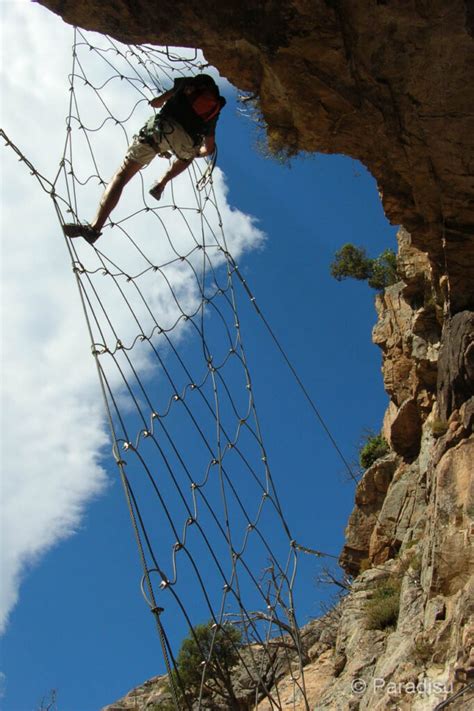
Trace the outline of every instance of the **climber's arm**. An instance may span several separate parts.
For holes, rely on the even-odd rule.
[[[204,157],[210,155],[214,152],[216,147],[215,140],[215,135],[209,135],[204,138],[203,142],[199,148],[198,157]]]
[[[161,95],[150,100],[148,104],[154,108],[160,108],[172,97],[174,93],[174,88],[165,92]]]

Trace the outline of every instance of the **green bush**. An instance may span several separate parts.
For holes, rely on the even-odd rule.
[[[366,622],[367,629],[375,629],[382,630],[391,627],[395,627],[398,619],[400,599],[400,589],[401,585],[400,580],[394,577],[389,577],[377,583],[373,590],[373,594],[366,604]]]
[[[233,689],[231,672],[239,660],[239,647],[241,643],[241,631],[230,623],[225,623],[216,629],[212,621],[195,627],[192,633],[183,641],[176,659],[176,669],[173,673],[174,686],[178,690],[180,695],[184,693],[190,705],[199,697],[202,683],[202,698],[207,701],[224,703],[228,709],[239,709],[239,704]],[[204,667],[203,661],[207,663],[203,684],[202,679]]]
[[[368,280],[368,285],[377,290],[382,290],[388,286],[393,284],[400,280],[397,271],[397,264],[396,255],[391,249],[387,249],[376,258],[372,260],[372,274]]]
[[[399,279],[397,271],[396,254],[390,249],[384,251],[376,258],[369,258],[364,248],[354,246],[353,244],[348,243],[335,253],[335,258],[330,267],[332,275],[339,281],[348,278],[354,278],[358,280],[366,280],[371,287],[378,290],[382,290],[388,286],[397,282]]]
[[[385,455],[389,451],[389,447],[386,441],[382,435],[378,434],[379,435],[369,435],[359,452],[359,460],[360,466],[364,469],[368,468],[379,458]]]
[[[449,426],[447,421],[439,419],[432,420],[431,427],[432,433],[435,438],[443,436],[448,430]]]

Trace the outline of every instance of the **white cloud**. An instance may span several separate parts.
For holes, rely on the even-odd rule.
[[[110,451],[99,386],[77,290],[69,265],[65,244],[49,199],[10,149],[2,148],[2,328],[2,559],[2,599],[0,605],[0,630],[18,599],[19,584],[29,565],[37,561],[48,549],[78,529],[85,505],[107,485],[102,457]],[[65,117],[69,95],[67,82],[72,29],[42,7],[27,2],[3,3],[3,128],[44,176],[55,175],[65,137]],[[189,208],[184,214],[167,206],[154,213],[142,213],[123,223],[154,265],[163,263],[173,257],[174,249],[185,255],[195,244],[184,218],[196,234],[201,234],[201,215],[197,212],[193,180],[183,175],[173,186],[176,202]],[[225,175],[216,168],[213,182],[230,250],[237,258],[243,251],[260,246],[264,238],[252,218],[229,206]],[[99,245],[102,252],[128,274],[137,274],[148,264],[118,228],[106,229]],[[108,122],[105,129],[91,135],[101,174],[109,178],[121,158],[127,140],[120,128]],[[131,342],[141,330],[126,310],[111,279],[94,280],[122,342]],[[169,327],[180,315],[167,282],[152,271],[139,278],[140,287],[159,312],[162,326]],[[186,261],[167,267],[166,274],[185,309],[194,310],[198,299],[198,286]],[[133,105],[131,90],[123,82],[111,81],[103,91],[115,115],[125,118]],[[119,221],[143,206],[141,181],[137,177],[127,189],[113,219]],[[96,96],[81,85],[81,118],[86,125],[99,125],[106,116],[99,113]],[[82,219],[90,218],[101,191],[96,180],[78,190],[78,212]],[[118,280],[135,308],[145,333],[151,332],[154,324],[132,284]],[[74,137],[76,174],[86,176],[92,172],[85,137]],[[90,271],[100,266],[92,248],[79,240],[74,243],[79,259]],[[136,107],[128,123],[131,133],[149,113],[144,102]],[[137,349],[137,363],[145,373],[150,366],[148,353]],[[149,168],[142,174],[147,187],[160,165]],[[106,372],[115,388],[121,385],[116,368]],[[217,234],[218,216],[212,208],[206,211]],[[213,267],[223,263],[222,253],[215,251]],[[202,251],[189,259],[199,269]],[[173,249],[167,241],[164,226],[173,236]],[[204,226],[206,243],[213,241],[212,233]],[[112,346],[115,336],[106,328],[106,337]],[[169,203],[171,192],[169,186],[162,204]],[[99,81],[104,78],[99,72],[93,79]],[[64,183],[60,182],[57,189],[64,191]],[[95,339],[102,340],[95,328]]]

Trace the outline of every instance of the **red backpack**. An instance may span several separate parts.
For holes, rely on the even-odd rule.
[[[204,89],[199,91],[192,101],[191,104],[193,110],[205,123],[216,117],[220,111],[223,105],[222,98],[213,91],[209,89]]]

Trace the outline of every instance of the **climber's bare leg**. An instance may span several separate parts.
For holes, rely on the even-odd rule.
[[[171,165],[161,179],[154,184],[150,190],[150,194],[158,200],[159,200],[164,189],[168,182],[172,180],[184,171],[193,162],[193,158],[184,160],[182,159],[176,159]]]
[[[100,233],[104,224],[117,204],[121,196],[123,189],[126,185],[143,166],[139,163],[133,160],[126,159],[115,173],[113,177],[107,186],[101,198],[98,210],[94,219],[90,225],[93,229]]]

